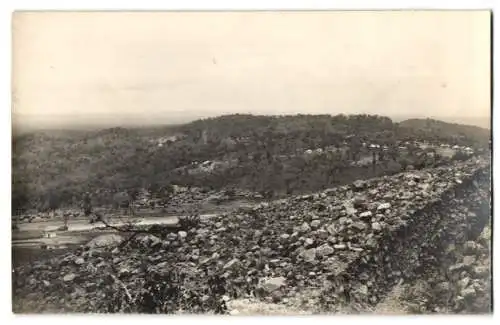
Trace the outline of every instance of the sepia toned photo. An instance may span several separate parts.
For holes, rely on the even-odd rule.
[[[18,314],[127,313],[131,314],[266,315],[339,315],[492,314],[492,140],[491,133],[492,92],[492,13],[478,10],[379,11],[234,11],[82,12],[18,11],[12,14],[12,312]]]

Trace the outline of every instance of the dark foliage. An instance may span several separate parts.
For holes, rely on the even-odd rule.
[[[187,186],[207,186],[214,189],[243,188],[262,193],[267,198],[303,191],[318,190],[362,178],[394,173],[409,165],[428,166],[428,162],[415,162],[414,149],[406,156],[401,156],[396,149],[398,141],[425,140],[436,143],[443,142],[471,145],[488,145],[489,132],[484,129],[429,120],[410,120],[397,124],[386,117],[371,115],[315,115],[271,116],[230,115],[202,120],[179,126],[137,129],[114,128],[98,131],[71,133],[59,133],[42,132],[16,137],[13,142],[13,210],[39,207],[43,210],[72,205],[87,191],[93,192],[96,206],[117,204],[113,193],[124,191],[130,193],[140,188],[146,188],[156,197],[168,200],[173,192],[172,184]],[[362,146],[364,142],[390,146],[387,154],[377,153],[377,164],[373,166],[351,166],[350,161],[374,154]],[[305,155],[307,149],[325,148],[331,146],[340,150],[321,154]],[[209,172],[200,171],[198,163],[216,161],[221,163]]]

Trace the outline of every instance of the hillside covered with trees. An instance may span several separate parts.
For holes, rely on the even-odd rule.
[[[359,179],[398,172],[410,165],[421,167],[442,162],[434,159],[430,162],[426,155],[401,154],[397,146],[404,141],[423,141],[431,143],[446,143],[487,148],[490,135],[488,130],[432,120],[411,120],[395,123],[387,117],[371,115],[310,115],[276,116],[228,115],[215,118],[199,120],[184,125],[140,128],[114,128],[94,131],[56,132],[47,131],[21,135],[13,137],[13,209],[36,208],[41,209],[53,206],[75,206],[84,192],[90,191],[105,202],[107,197],[118,191],[131,191],[144,188],[159,193],[172,184],[220,189],[241,188],[263,193],[269,197],[325,188]],[[362,160],[371,161],[372,157],[377,160],[377,164],[354,164]],[[368,144],[380,149],[369,149]]]

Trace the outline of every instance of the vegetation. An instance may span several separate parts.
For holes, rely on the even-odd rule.
[[[172,184],[188,186],[209,186],[215,189],[243,188],[262,193],[266,197],[320,189],[363,178],[398,172],[410,165],[419,168],[442,162],[441,158],[430,160],[416,149],[404,154],[397,150],[398,142],[410,140],[451,143],[486,147],[489,139],[489,131],[484,129],[429,120],[409,120],[396,124],[386,117],[371,115],[315,115],[271,116],[230,115],[200,120],[185,125],[136,129],[115,128],[85,132],[40,132],[16,136],[13,140],[13,210],[18,213],[29,207],[47,211],[63,206],[75,206],[80,203],[84,192],[91,192],[96,205],[112,205],[121,192],[130,194],[140,188],[145,188],[159,198],[172,194]],[[197,172],[200,162],[215,161],[220,164],[209,171]],[[367,149],[363,144],[388,145],[388,151]],[[376,164],[352,165],[352,161],[376,159]],[[306,150],[324,149],[321,154],[304,154]],[[327,152],[327,147],[336,148]]]

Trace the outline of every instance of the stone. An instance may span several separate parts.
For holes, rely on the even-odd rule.
[[[436,286],[437,291],[441,293],[448,292],[450,290],[450,286],[449,282],[440,282],[442,283],[438,283]]]
[[[288,240],[290,237],[290,235],[288,234],[282,234],[281,236],[280,234],[280,239],[284,240]]]
[[[357,209],[356,209],[352,207],[348,207],[345,209],[346,215],[351,216],[353,216],[357,213]]]
[[[316,248],[313,248],[305,250],[302,254],[303,257],[306,262],[312,262],[316,260],[316,252],[317,254]]]
[[[470,278],[468,277],[466,277],[458,281],[458,286],[459,284],[460,289],[464,289],[468,286],[470,282]]]
[[[143,246],[148,247],[154,247],[158,245],[162,244],[162,240],[159,238],[151,234],[147,234],[139,238],[138,239],[138,240]]]
[[[338,221],[340,225],[345,224],[347,223],[349,219],[346,217],[341,217],[341,219],[340,217]]]
[[[311,231],[311,229],[308,223],[306,222],[305,222],[300,226],[300,230],[303,234],[304,233]]]
[[[470,286],[460,291],[460,295],[466,299],[470,299],[476,296],[476,289],[475,291],[474,287]]]
[[[464,256],[463,261],[463,263],[465,266],[469,266],[473,265],[476,259],[476,257],[471,255],[467,255],[469,256]]]
[[[475,252],[477,248],[477,244],[473,241],[467,241],[464,245],[464,249],[465,253],[473,253]]]
[[[279,277],[273,277],[265,279],[260,279],[261,282],[259,286],[260,289],[267,293],[270,293],[280,289],[281,288],[286,285],[286,278],[281,276]]]
[[[382,227],[380,223],[378,222],[373,222],[371,225],[372,229],[376,231],[381,231],[382,229]]]
[[[317,220],[313,220],[310,225],[312,227],[310,228],[316,229],[320,226],[321,222],[322,221]]]
[[[314,244],[314,240],[310,238],[306,238],[304,242],[304,245],[307,246],[305,247],[310,246]]]
[[[362,180],[356,180],[358,181],[354,181],[353,184],[352,183],[354,189],[358,191],[364,189],[366,186],[366,182]]]
[[[378,204],[377,210],[386,210],[391,208],[391,204],[389,203],[383,203],[379,205]]]
[[[362,222],[355,222],[351,224],[351,228],[354,228],[360,231],[366,229],[366,224]]]
[[[317,255],[320,256],[328,256],[333,254],[334,253],[334,249],[330,246],[328,244],[324,244],[324,245],[319,246],[316,250]]]
[[[224,265],[223,268],[224,270],[231,269],[237,266],[241,263],[239,259],[235,258],[233,259]]]
[[[490,268],[487,266],[476,266],[473,270],[473,274],[476,276],[483,277],[490,275]]]
[[[336,250],[342,250],[346,249],[347,246],[344,244],[336,244],[332,247]]]
[[[466,266],[462,263],[459,263],[455,264],[451,266],[450,266],[448,270],[451,272],[455,272],[463,270]]]
[[[73,273],[69,273],[71,274],[68,274],[63,277],[63,281],[65,282],[69,282],[74,280],[76,277],[77,276]]]
[[[124,238],[122,236],[115,234],[107,234],[105,235],[101,235],[90,240],[86,245],[87,247],[92,248],[103,247],[114,246],[118,245],[123,242]]]
[[[364,296],[368,296],[368,287],[365,285],[361,285],[358,290],[358,292]]]
[[[337,229],[335,225],[333,224],[330,225],[326,227],[327,232],[331,235],[335,235],[337,231],[335,230]]]
[[[177,234],[175,233],[169,233],[166,237],[167,240],[170,241],[175,241],[177,238]]]
[[[75,263],[76,265],[80,265],[84,264],[85,260],[84,259],[80,257],[81,258],[77,258],[75,259]]]
[[[372,212],[370,211],[364,211],[366,212],[362,212],[359,216],[361,219],[370,218],[372,217]]]
[[[179,230],[178,235],[180,239],[183,239],[187,237],[187,233],[184,231],[180,231]]]

